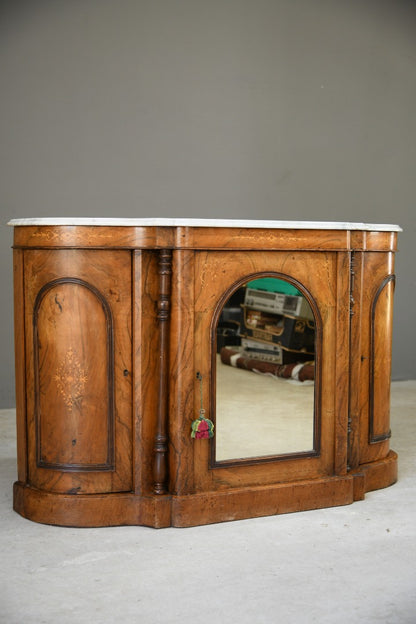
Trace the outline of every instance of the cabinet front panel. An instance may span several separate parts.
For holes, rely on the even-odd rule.
[[[316,370],[314,408],[314,440],[309,453],[293,453],[283,457],[252,458],[244,466],[244,461],[213,464],[211,445],[215,444],[215,435],[211,441],[194,439],[195,490],[223,489],[230,486],[239,487],[258,483],[267,484],[329,475],[346,471],[346,445],[348,410],[348,383],[337,384],[338,371],[348,378],[348,341],[349,305],[349,271],[339,271],[340,253],[285,252],[234,252],[196,252],[195,260],[195,371],[211,382],[202,385],[202,403],[209,418],[216,420],[214,377],[210,375],[211,364],[215,362],[215,321],[225,293],[232,291],[235,286],[265,275],[281,277],[298,285],[305,293],[314,312],[317,335]],[[260,408],[252,434],[254,438],[262,430],[263,420]],[[195,415],[201,406],[200,387],[195,387]],[[335,458],[336,449],[344,457],[342,465]],[[238,420],[234,436],[239,435]],[[288,404],[287,413],[293,409]],[[346,262],[347,254],[341,254]],[[247,371],[247,375],[255,374]]]
[[[36,487],[58,492],[85,493],[129,490],[131,486],[131,371],[130,304],[131,261],[129,252],[57,251],[27,251],[25,281],[26,354],[27,360],[29,481]]]
[[[394,284],[394,254],[376,253],[364,253],[362,270],[361,293],[361,327],[360,400],[360,446],[359,459],[361,465],[384,457],[388,454],[390,445],[390,399],[392,328]]]

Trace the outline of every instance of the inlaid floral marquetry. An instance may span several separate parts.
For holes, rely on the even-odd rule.
[[[85,385],[88,380],[87,372],[82,366],[75,351],[71,347],[67,352],[64,359],[54,376],[55,381],[58,389],[63,398],[65,404],[70,411],[72,411],[74,404],[81,399],[84,391]]]

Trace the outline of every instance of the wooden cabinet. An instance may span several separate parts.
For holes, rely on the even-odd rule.
[[[81,219],[58,223],[47,220],[15,221],[14,262],[18,479],[14,487],[14,509],[25,517],[36,521],[67,526],[99,526],[139,524],[157,527],[186,526],[344,504],[363,498],[366,491],[391,485],[397,478],[397,455],[389,449],[389,408],[394,261],[398,226],[369,226],[350,224],[311,224],[153,220],[116,220],[103,224]],[[217,461],[215,450],[216,439],[192,439],[191,426],[201,407],[216,426],[217,323],[225,301],[235,290],[255,278],[275,277],[294,284],[313,310],[315,345],[311,446],[298,452],[269,454]],[[251,425],[254,437],[262,427],[262,414]]]

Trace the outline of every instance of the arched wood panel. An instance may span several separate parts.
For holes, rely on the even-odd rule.
[[[110,307],[100,292],[92,285],[82,280],[73,278],[59,278],[48,283],[39,291],[35,304],[33,316],[36,444],[38,467],[56,469],[64,471],[114,470],[114,380],[113,325]]]
[[[390,394],[391,376],[393,299],[395,279],[395,275],[389,275],[381,283],[372,302],[371,313],[370,371],[369,443],[375,443],[384,441],[390,438]]]

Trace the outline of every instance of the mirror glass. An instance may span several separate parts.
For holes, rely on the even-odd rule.
[[[260,277],[248,281],[232,293],[223,306],[216,325],[215,410],[215,436],[213,440],[215,448],[215,463],[314,452],[315,355],[316,347],[315,318],[311,307],[305,296],[288,280],[272,277]]]

